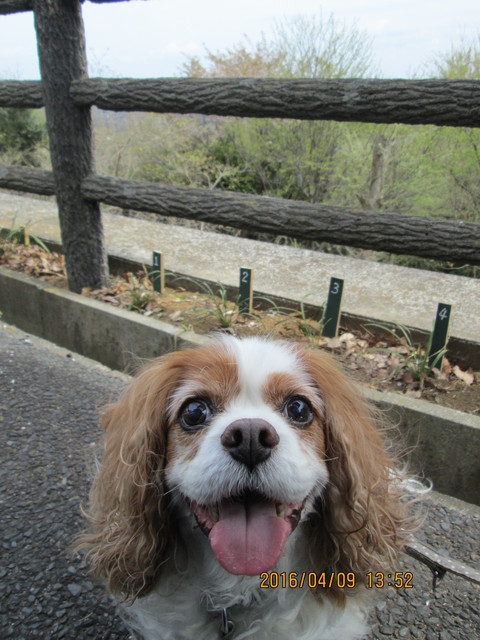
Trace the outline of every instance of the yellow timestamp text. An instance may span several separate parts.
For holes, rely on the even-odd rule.
[[[260,574],[260,588],[266,589],[287,588],[302,588],[307,586],[311,589],[319,588],[332,589],[330,588],[351,589],[355,587],[356,578],[355,573],[351,572],[346,573],[342,572],[323,573],[307,572],[268,572]]]
[[[378,572],[370,572],[366,574],[366,587],[372,589],[372,588],[381,589],[387,587],[393,587],[399,589],[403,588],[408,589],[413,588],[413,574],[410,572],[396,572],[392,573]]]

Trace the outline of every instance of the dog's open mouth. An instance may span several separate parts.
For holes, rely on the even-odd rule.
[[[281,504],[256,493],[248,492],[239,497],[225,498],[213,505],[208,506],[200,505],[193,501],[188,503],[201,529],[209,538],[212,549],[219,563],[232,574],[254,576],[270,570],[275,566],[283,552],[288,537],[298,524],[305,501],[297,504]]]

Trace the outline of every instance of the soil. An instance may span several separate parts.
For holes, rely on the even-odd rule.
[[[110,287],[96,290],[84,289],[83,295],[182,327],[203,334],[221,330],[241,336],[256,334],[272,334],[285,339],[307,342],[314,346],[332,352],[358,382],[380,391],[391,391],[422,399],[465,412],[480,414],[480,373],[444,358],[441,371],[435,368],[429,372],[425,351],[420,345],[412,343],[410,336],[399,328],[393,333],[380,327],[371,328],[356,332],[347,331],[340,328],[338,337],[330,339],[321,336],[321,322],[305,316],[301,308],[281,308],[274,306],[266,310],[254,309],[251,314],[239,314],[237,304],[226,299],[226,291],[220,284],[213,290],[200,281],[192,282],[192,290],[166,288],[162,294],[155,293],[145,268],[136,274],[128,273],[111,277]],[[57,286],[68,287],[62,254],[47,251],[27,238],[28,245],[0,239],[0,265],[46,280]]]

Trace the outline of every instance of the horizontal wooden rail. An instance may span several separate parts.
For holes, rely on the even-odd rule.
[[[0,107],[15,108],[40,108],[44,106],[42,87],[41,81],[2,81],[0,84]]]
[[[234,227],[254,232],[263,232],[309,240],[313,240],[394,253],[412,255],[463,263],[480,264],[480,225],[469,223],[431,219],[392,213],[350,210],[346,208],[259,196],[169,186],[98,176],[90,176],[83,181],[82,190],[83,196],[116,206]]]
[[[400,254],[411,255],[459,263],[480,264],[480,224],[432,219],[395,213],[353,210],[341,207],[220,191],[166,186],[158,184],[91,175],[82,182],[82,192],[85,198],[124,208],[229,226],[259,233],[263,232],[309,240],[314,240]],[[25,192],[47,195],[55,195],[53,172],[14,166],[0,165],[0,187]]]
[[[103,109],[118,111],[139,111],[181,113],[197,113],[227,116],[349,121],[385,123],[427,124],[480,127],[480,80],[363,80],[357,79],[321,80],[316,79],[200,78],[166,78],[141,80],[131,79],[100,79],[78,80],[72,84],[70,94],[78,105],[95,105]]]
[[[0,164],[0,188],[10,189],[11,190],[50,196],[55,195],[55,188],[53,172],[45,170],[11,165],[6,165]]]
[[[351,121],[462,126],[480,127],[480,81],[406,80],[355,80],[207,79],[169,78],[146,80],[98,79],[77,81],[72,84],[71,94],[77,105],[95,105],[101,108],[117,111],[139,111],[179,113],[196,113],[253,117],[273,117]],[[0,107],[14,107],[37,108],[43,106],[41,81],[2,81],[0,85]]]
[[[29,11],[33,10],[33,0],[0,0],[0,15]],[[95,4],[121,2],[125,2],[130,0],[89,0],[90,2]],[[82,3],[86,0],[81,0]]]
[[[0,15],[1,15],[30,11],[33,9],[33,0],[0,0]]]

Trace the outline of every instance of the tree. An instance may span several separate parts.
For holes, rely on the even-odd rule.
[[[337,155],[329,194],[330,202],[347,206],[361,206],[365,208],[380,208],[409,214],[459,219],[471,222],[480,222],[480,131],[475,129],[452,127],[354,124],[347,129]],[[470,42],[462,41],[437,57],[429,71],[430,76],[452,79],[480,78],[480,39]]]
[[[290,20],[286,19],[277,22],[272,44],[283,58],[283,67],[287,76],[294,77],[329,78],[356,77],[364,77],[375,73],[372,52],[372,40],[366,33],[361,31],[354,25],[349,26],[344,22],[337,21],[332,14],[326,19],[321,13],[315,17],[308,15],[299,15]]]
[[[34,153],[38,145],[44,140],[46,133],[45,127],[31,110],[24,109],[4,108],[0,108],[0,153],[14,155],[13,162],[24,164],[37,164]],[[11,163],[13,159],[8,158],[8,162]]]
[[[244,120],[231,118],[223,125],[211,151],[215,160],[222,160],[230,169],[218,182],[219,187],[316,202],[325,201],[329,192],[335,158],[346,125],[342,123],[257,119]],[[349,27],[336,21],[333,16],[326,18],[321,13],[315,17],[301,16],[277,22],[271,40],[264,35],[254,46],[247,39],[223,53],[207,51],[205,65],[197,58],[191,58],[183,68],[186,75],[198,77],[304,77],[319,78],[360,77],[373,71],[370,39],[354,26]]]
[[[183,67],[183,74],[192,77],[299,77],[322,78],[361,77],[374,73],[372,58],[372,42],[368,35],[358,29],[355,25],[349,26],[336,20],[332,14],[326,19],[321,12],[317,16],[305,15],[298,15],[292,18],[285,18],[276,22],[271,40],[264,33],[258,42],[253,44],[246,38],[232,48],[223,53],[206,50],[206,64],[202,64],[198,57],[191,57]]]
[[[469,221],[480,222],[480,133],[479,129],[463,128],[453,131],[446,128],[437,134],[437,149],[431,161],[444,172],[446,188],[445,198],[451,211],[458,217]],[[459,44],[451,46],[449,51],[441,54],[434,63],[434,74],[440,77],[451,79],[480,79],[480,35],[470,41],[462,39]]]
[[[480,79],[480,35],[470,41],[470,42],[463,37],[458,45],[452,44],[449,51],[440,53],[437,60],[433,62],[433,75],[440,78],[457,79]]]

